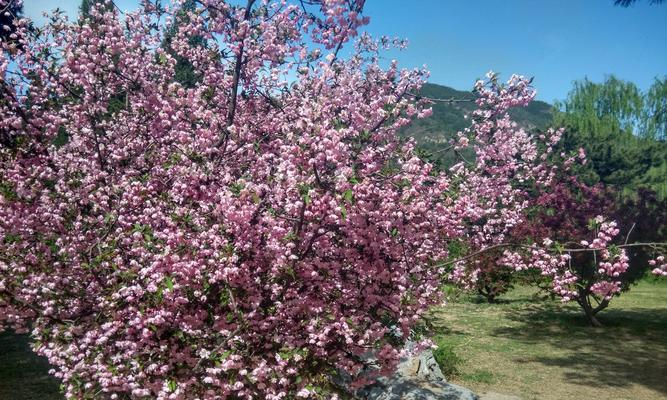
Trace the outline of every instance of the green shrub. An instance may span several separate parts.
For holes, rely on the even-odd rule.
[[[444,297],[445,301],[450,302],[456,302],[460,301],[463,296],[466,295],[466,291],[455,285],[450,283],[445,283],[442,287],[442,292],[444,293]]]
[[[458,368],[463,361],[456,353],[454,350],[454,346],[450,344],[439,342],[437,349],[433,350],[434,357],[440,368],[442,372],[446,377],[450,377],[458,374],[459,372]]]

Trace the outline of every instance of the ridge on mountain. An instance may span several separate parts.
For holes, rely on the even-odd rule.
[[[447,146],[450,139],[454,138],[457,132],[462,130],[470,125],[470,121],[466,118],[476,107],[474,102],[475,94],[471,91],[463,91],[439,84],[427,83],[421,88],[420,95],[430,98],[439,99],[472,100],[467,102],[454,102],[450,103],[436,102],[432,105],[433,113],[430,117],[422,119],[415,119],[400,132],[403,137],[413,137],[421,149],[427,153],[436,153]],[[510,115],[519,125],[528,130],[545,130],[551,123],[553,118],[552,105],[542,101],[537,100],[532,102],[526,107],[518,107],[510,110]],[[450,155],[442,154],[435,158],[447,164],[451,164]]]

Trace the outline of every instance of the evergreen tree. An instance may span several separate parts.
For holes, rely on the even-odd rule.
[[[598,180],[617,189],[625,195],[635,195],[639,187],[647,188],[658,193],[661,198],[667,197],[667,145],[664,141],[667,118],[664,111],[667,103],[667,90],[664,80],[657,80],[650,90],[644,93],[632,83],[611,76],[601,83],[595,83],[585,79],[576,83],[564,102],[556,104],[555,124],[565,128],[566,132],[562,145],[564,151],[572,152],[581,147],[585,149],[590,161],[587,170],[582,171],[582,175],[587,176],[589,183]]]
[[[172,43],[178,32],[180,26],[188,21],[189,17],[188,13],[196,10],[196,4],[194,0],[186,0],[179,11],[174,22],[165,35],[162,46],[170,55],[176,59],[177,63],[175,67],[175,72],[174,76],[176,81],[183,85],[184,87],[191,88],[195,86],[197,82],[201,81],[201,76],[195,72],[194,67],[190,61],[173,50]],[[193,46],[203,46],[204,42],[203,38],[199,36],[194,36],[189,39],[189,44]]]

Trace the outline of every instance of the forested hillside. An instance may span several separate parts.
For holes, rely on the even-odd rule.
[[[561,105],[554,106],[541,101],[535,101],[525,108],[515,108],[509,112],[518,124],[528,130],[542,130],[552,126],[566,128],[566,133],[561,147],[561,151],[576,152],[580,146],[585,149],[590,162],[583,174],[587,175],[590,181],[600,181],[627,194],[633,194],[640,188],[647,188],[657,193],[660,198],[667,198],[667,144],[660,132],[647,135],[640,128],[649,124],[634,123],[636,130],[631,125],[622,126],[616,121],[622,119],[615,110],[609,107],[593,112],[595,100],[610,97],[617,97],[640,103],[642,95],[632,84],[611,77],[603,84],[593,84],[585,80],[575,85],[570,101],[577,95],[578,104],[583,103],[579,108],[587,111],[582,113],[577,107]],[[452,152],[444,152],[448,142],[457,132],[469,126],[466,116],[474,110],[474,92],[462,91],[445,86],[429,83],[422,88],[421,95],[428,98],[443,100],[455,100],[450,103],[439,100],[433,104],[433,114],[430,118],[414,120],[402,133],[405,137],[414,137],[424,153],[443,166],[451,165],[457,158]],[[590,85],[606,88],[604,92],[590,94],[591,106],[579,99],[582,86],[591,92]],[[656,92],[665,85],[658,79],[651,92]],[[641,113],[648,114],[638,106],[636,121],[641,118]],[[473,155],[469,151],[462,155],[467,158]],[[661,124],[656,124],[659,132]]]
[[[423,97],[442,100],[455,100],[450,103],[438,101],[432,105],[433,113],[431,117],[423,119],[417,119],[401,132],[405,137],[414,137],[419,145],[426,155],[431,155],[432,160],[440,163],[444,166],[451,165],[455,160],[455,155],[450,152],[441,152],[447,146],[447,142],[459,131],[469,126],[471,122],[466,118],[475,108],[474,98],[475,94],[471,91],[463,91],[436,84],[429,83],[424,85],[420,93]],[[515,108],[509,111],[514,120],[523,127],[529,129],[544,129],[548,127],[553,119],[551,104],[540,101],[534,101],[524,108]],[[463,156],[471,156],[469,148]]]

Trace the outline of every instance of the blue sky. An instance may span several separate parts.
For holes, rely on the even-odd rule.
[[[371,17],[371,23],[366,29],[373,34],[404,37],[410,40],[410,49],[388,55],[408,67],[427,65],[431,72],[431,82],[443,84],[460,89],[469,89],[476,78],[483,76],[489,70],[495,70],[507,78],[512,72],[534,77],[539,99],[550,101],[564,98],[571,87],[572,81],[586,77],[597,82],[609,74],[637,83],[641,88],[648,88],[655,77],[667,75],[667,4],[650,6],[648,0],[643,0],[629,8],[614,7],[611,0],[366,0],[365,14]],[[81,0],[24,0],[26,15],[38,20],[42,11],[59,7],[73,16]],[[137,0],[116,0],[121,9],[136,8]]]

